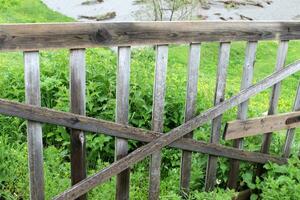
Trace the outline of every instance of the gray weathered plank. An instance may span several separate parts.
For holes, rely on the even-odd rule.
[[[290,128],[292,129],[288,129],[287,132],[285,142],[283,149],[283,157],[288,158],[290,156],[291,146],[294,139],[295,132],[295,128]],[[293,108],[294,111],[300,111],[300,83],[298,86],[296,95]]]
[[[186,96],[185,113],[185,122],[189,121],[191,119],[195,116],[196,108],[196,104],[198,88],[197,86],[198,84],[198,79],[200,60],[200,53],[201,45],[199,44],[190,44],[189,55],[188,69],[187,76],[188,77],[187,84]],[[181,164],[181,168],[180,187],[183,196],[187,196],[189,192],[189,188],[191,172],[191,168],[192,152],[188,151],[182,151]],[[193,138],[193,133],[191,132],[191,133],[186,135],[185,138]]]
[[[224,101],[225,97],[226,80],[227,76],[227,70],[229,62],[230,50],[230,43],[220,43],[219,54],[219,59],[218,63],[217,76],[215,92],[214,103],[215,106],[219,104]],[[213,189],[216,181],[217,165],[218,158],[214,156],[209,155],[208,160],[206,171],[205,186],[205,190],[208,191]],[[222,115],[218,116],[212,120],[212,129],[210,138],[210,142],[215,144],[219,143],[220,139],[221,123],[222,119]]]
[[[30,196],[31,200],[41,200],[45,198],[44,193],[44,182],[43,159],[43,152],[42,131],[42,127],[40,123],[31,121],[27,121],[27,129],[28,151],[29,170],[30,184]],[[40,84],[40,79],[39,56],[39,52],[24,52],[24,61],[25,91],[25,95],[26,103],[29,104],[39,106],[41,105]]]
[[[242,138],[276,131],[295,128],[300,126],[300,111],[295,111],[293,112],[270,115],[261,117],[253,118],[245,120],[238,120],[232,121],[227,123],[227,130],[225,134],[225,139],[228,140]]]
[[[280,41],[278,49],[276,66],[275,67],[275,71],[277,71],[283,68],[284,66],[288,50],[288,41]],[[271,95],[270,100],[269,106],[268,115],[272,115],[276,113],[277,111],[278,102],[279,98],[280,92],[281,83],[278,83],[273,86]],[[261,148],[261,152],[264,153],[268,153],[272,138],[272,133],[266,133],[263,135],[263,139]],[[260,164],[257,168],[256,173],[258,176],[262,174],[263,172],[263,166],[261,165]]]
[[[7,100],[0,99],[0,114],[2,114],[21,118],[33,121],[58,125],[80,130],[97,133],[104,133],[111,136],[135,140],[143,142],[150,142],[162,135],[159,133],[129,126],[92,118],[70,113],[58,111],[40,107],[28,105]],[[168,146],[184,150],[225,157],[257,163],[265,163],[269,161],[281,164],[285,163],[286,159],[265,154],[254,152],[244,151],[237,149],[216,144],[206,143],[202,141],[197,141],[187,138],[181,138]]]
[[[212,108],[211,108],[189,121],[176,128],[165,134],[163,134],[159,137],[151,142],[137,149],[125,157],[115,162],[111,165],[92,176],[72,187],[56,197],[54,198],[58,200],[63,199],[73,199],[85,193],[89,190],[106,181],[113,176],[119,173],[130,166],[142,160],[146,157],[150,155],[154,152],[172,143],[181,138],[192,131],[205,123],[222,114],[226,111],[234,107],[247,100],[251,97],[281,81],[285,78],[296,72],[300,70],[300,62],[295,63],[291,64],[287,67],[276,72],[254,85],[242,91],[236,95]]]
[[[153,100],[152,123],[152,130],[158,132],[162,133],[163,131],[164,106],[164,101],[166,89],[166,77],[167,73],[168,55],[168,45],[158,45],[156,51],[156,57],[155,78],[153,92]],[[149,173],[149,200],[158,200],[160,192],[160,177],[161,155],[161,151],[159,150],[151,155]]]
[[[224,22],[216,21],[190,22],[122,22],[78,23],[33,24],[6,24],[0,25],[0,50],[28,50],[45,49],[66,48],[70,49],[94,47],[105,46],[122,46],[163,44],[182,43],[197,43],[207,41],[229,42],[238,40],[240,41],[275,40],[285,40],[300,39],[300,21],[262,21],[258,22],[238,21]]]
[[[85,61],[85,50],[83,49],[70,50],[70,94],[71,112],[76,114],[85,115],[86,100],[85,99],[86,78]],[[85,135],[83,131],[75,129],[71,129],[70,137],[71,139],[71,179],[72,185],[74,185],[82,180],[86,178],[86,162]],[[88,198],[84,195],[80,197],[79,196],[78,200],[84,200]]]
[[[128,123],[129,101],[130,66],[131,56],[131,51],[130,47],[118,47],[118,66],[117,75],[116,98],[116,123],[127,125]],[[129,200],[130,171],[130,167],[118,174],[116,181],[116,200]],[[128,143],[126,139],[120,138],[116,138],[115,143],[115,157],[117,161],[122,158],[128,154]]]
[[[243,73],[241,86],[241,90],[242,90],[251,86],[252,84],[253,77],[254,67],[256,56],[257,42],[248,42],[247,45],[245,55],[245,60],[243,69]],[[230,188],[235,188],[236,190],[239,174],[239,161],[237,160],[230,160],[230,166],[228,179],[227,186]],[[238,108],[238,111],[237,118],[241,120],[245,120],[247,117],[248,105],[249,101],[248,101],[241,103]],[[236,148],[242,149],[243,144],[243,140],[242,139],[238,139],[233,142],[233,146]]]
[[[275,69],[277,71],[283,68],[285,63],[286,58],[288,49],[288,41],[280,41],[279,47],[278,50],[277,61]],[[280,89],[281,83],[278,83],[273,86],[270,101],[270,106],[268,111],[268,115],[272,115],[276,113],[277,112],[278,100],[279,102]],[[272,133],[266,133],[263,138],[263,142],[262,146],[261,151],[265,153],[268,153],[269,148],[271,141]]]

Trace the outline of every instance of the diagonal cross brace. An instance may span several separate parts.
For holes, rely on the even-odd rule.
[[[32,121],[57,125],[88,132],[101,133],[112,136],[122,138],[134,140],[148,143],[162,135],[162,133],[160,133],[143,129],[115,123],[103,120],[66,112],[58,111],[51,109],[15,102],[8,100],[0,99],[0,114],[21,118]],[[217,144],[213,144],[186,138],[182,138],[169,145],[169,146],[193,152],[197,152],[240,160],[263,164],[270,161],[280,164],[286,163],[287,159],[257,152],[244,151],[238,149]]]
[[[287,77],[295,73],[300,70],[300,62],[298,61],[294,63],[289,65],[285,68],[274,73],[268,77],[254,85],[248,88],[243,90],[235,96],[214,107],[209,109],[201,114],[178,127],[163,135],[149,143],[139,148],[131,153],[125,157],[115,162],[108,167],[104,169],[92,176],[80,182],[53,199],[59,200],[68,199],[74,199],[89,191],[91,189],[104,182],[113,176],[119,173],[125,169],[138,162],[142,160],[154,152],[166,146],[179,139],[190,132],[217,116],[245,101],[249,99],[250,97],[255,95],[281,81]]]

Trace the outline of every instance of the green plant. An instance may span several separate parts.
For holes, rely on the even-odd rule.
[[[197,192],[199,191],[194,192],[192,197],[191,198],[191,199],[200,200],[230,200],[234,198],[236,194],[234,191],[230,190],[217,189],[211,192]]]
[[[17,7],[20,3],[22,1],[16,0],[13,1],[9,0],[0,0],[0,6],[1,4],[0,9],[0,10],[11,9],[13,7]]]
[[[256,178],[256,187],[262,191],[261,196],[264,200],[278,199],[291,200],[295,200],[299,199],[300,195],[300,161],[298,157],[294,157],[289,160],[288,165],[278,165],[273,163],[269,163],[264,166],[267,171],[262,180]]]

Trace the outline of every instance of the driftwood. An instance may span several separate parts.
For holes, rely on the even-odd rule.
[[[102,0],[89,0],[82,2],[81,5],[92,5],[96,4],[101,3],[104,1]]]
[[[254,19],[241,14],[239,14],[240,18],[243,20],[248,20],[252,21]]]
[[[255,6],[259,7],[264,8],[263,4],[259,2],[255,1],[251,1],[249,0],[245,1],[231,0],[220,0],[217,2],[224,3],[226,5],[230,5],[237,6],[241,5],[242,6],[250,5],[251,6]]]
[[[99,21],[111,19],[116,17],[116,12],[107,12],[106,14],[95,16],[88,16],[82,15],[78,17],[81,19],[86,19]]]

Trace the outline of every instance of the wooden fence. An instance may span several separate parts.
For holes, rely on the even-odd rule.
[[[262,164],[270,161],[281,164],[286,163],[294,135],[294,128],[288,130],[282,156],[274,156],[268,154],[272,133],[265,133],[261,152],[252,152],[243,150],[243,142],[242,138],[234,140],[234,147],[219,145],[222,114],[232,108],[238,106],[237,120],[247,120],[248,99],[270,87],[273,88],[270,100],[269,116],[275,114],[278,102],[281,81],[300,70],[300,61],[284,67],[289,40],[300,40],[300,22],[278,22],[268,21],[264,22],[164,22],[104,23],[68,23],[46,24],[6,24],[0,25],[0,51],[24,51],[25,80],[26,92],[26,104],[0,99],[0,114],[18,117],[28,120],[27,125],[31,199],[36,200],[44,199],[44,191],[42,130],[41,123],[47,123],[71,128],[71,175],[72,187],[53,199],[59,200],[64,199],[87,199],[86,193],[91,189],[105,182],[113,176],[117,175],[116,192],[116,199],[129,199],[130,173],[130,166],[142,160],[147,156],[151,156],[150,169],[149,199],[154,200],[159,198],[161,154],[160,149],[169,146],[182,150],[180,187],[183,194],[188,194],[191,171],[191,160],[192,152],[209,154],[205,182],[206,191],[214,188],[216,180],[217,161],[218,157],[230,158],[230,169],[228,187],[236,189],[239,173],[239,161],[258,163],[257,176],[262,173]],[[85,116],[85,48],[98,47],[103,46],[118,46],[118,59],[116,101],[116,116],[115,123]],[[146,130],[133,127],[128,125],[128,110],[131,46],[138,45],[156,45],[156,60],[153,101],[152,130]],[[39,50],[70,48],[70,76],[71,112],[62,112],[40,107],[40,89]],[[166,133],[162,134],[163,128],[164,98],[166,90],[166,76],[169,44],[190,44],[189,55],[187,89],[185,113],[185,122],[180,126]],[[196,116],[197,85],[199,73],[201,42],[220,42],[214,105],[215,106]],[[97,134],[104,134],[116,137],[115,155],[116,161],[110,166],[87,178],[85,162],[85,130]],[[225,93],[227,70],[229,60],[231,41],[247,41],[244,67],[240,92],[225,101]],[[276,40],[280,42],[278,53],[277,62],[274,73],[252,86],[253,72],[257,45],[260,40]],[[212,120],[212,129],[210,143],[193,140],[193,130]],[[128,139],[146,142],[147,144],[128,154]],[[295,102],[295,110],[299,110],[300,100],[300,90],[298,90]]]

